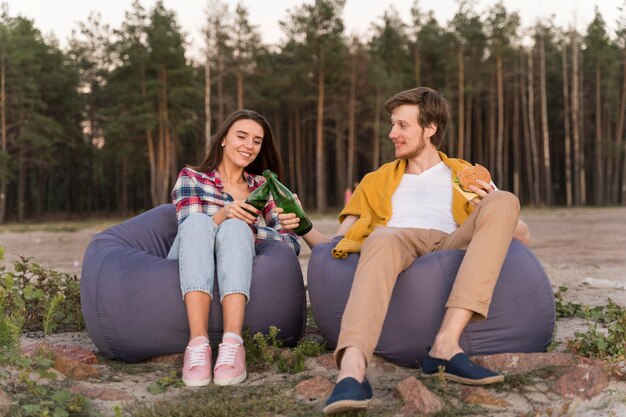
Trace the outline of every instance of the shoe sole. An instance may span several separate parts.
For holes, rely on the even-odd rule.
[[[238,384],[244,381],[247,377],[247,374],[244,370],[244,373],[234,378],[228,379],[214,379],[214,383],[217,385],[223,386],[232,385]]]
[[[504,375],[498,375],[491,377],[479,379],[474,379],[462,377],[452,374],[447,373],[443,373],[443,377],[448,380],[468,385],[478,386],[487,385],[503,382],[505,378]],[[438,377],[440,375],[437,373],[427,374],[423,373],[421,374],[425,377],[432,378]]]
[[[189,387],[200,387],[209,385],[212,379],[210,378],[202,380],[192,380],[184,379],[185,378],[182,379],[185,385]]]
[[[354,400],[345,400],[337,401],[324,407],[323,412],[325,414],[334,414],[367,409],[372,399],[369,400],[358,401]]]

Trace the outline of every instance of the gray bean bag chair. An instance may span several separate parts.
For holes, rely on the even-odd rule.
[[[551,285],[542,266],[530,250],[515,239],[511,244],[496,286],[487,319],[483,321],[472,321],[466,328],[461,339],[461,345],[465,352],[471,355],[510,352],[544,352],[551,342],[555,323],[555,302]],[[399,275],[375,353],[397,364],[416,367],[426,355],[428,346],[432,345],[445,311],[445,305],[464,254],[463,250],[446,250],[432,253],[419,258],[408,268]],[[346,259],[334,259],[330,252],[339,238],[335,238],[334,242],[314,247],[308,266],[308,290],[314,316],[321,333],[332,348],[336,347],[343,313],[348,298],[360,254],[352,254]]]
[[[107,357],[129,362],[139,361],[155,356],[185,351],[189,335],[186,312],[180,289],[178,261],[165,259],[177,233],[177,221],[173,204],[164,204],[94,236],[84,256],[81,280],[81,304],[87,330],[98,349]],[[266,333],[271,325],[281,329],[279,336],[287,346],[295,345],[304,332],[306,320],[306,299],[300,264],[292,249],[281,241],[266,241],[256,245],[250,301],[247,305],[244,325],[253,333],[260,332]],[[219,341],[222,333],[222,317],[219,296],[212,300],[210,315],[210,338],[213,343]],[[216,283],[214,294],[219,294]]]

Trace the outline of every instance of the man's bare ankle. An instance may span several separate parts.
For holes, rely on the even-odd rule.
[[[463,351],[459,345],[458,341],[439,336],[435,338],[435,341],[428,354],[432,358],[443,359],[448,360],[458,353]]]
[[[463,352],[462,348],[457,344],[439,344],[435,343],[429,352],[429,356],[439,359],[449,360],[458,353]]]
[[[365,355],[357,348],[350,347],[345,350],[342,358],[340,371],[337,380],[337,382],[349,377],[353,378],[360,382],[364,381],[366,368],[367,367]]]

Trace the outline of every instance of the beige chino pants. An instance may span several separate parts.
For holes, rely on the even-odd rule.
[[[438,230],[409,228],[377,227],[364,242],[348,301],[343,315],[335,359],[339,366],[345,348],[352,346],[362,350],[369,364],[379,339],[397,277],[404,270],[418,257],[438,250],[455,249],[465,249],[466,253],[462,262],[449,297],[445,306],[467,309],[475,312],[474,318],[483,319],[487,317],[493,291],[512,238],[519,216],[520,208],[519,201],[515,195],[502,191],[494,191],[487,195],[468,218],[457,230],[450,234]]]

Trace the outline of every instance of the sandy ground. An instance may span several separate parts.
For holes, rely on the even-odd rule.
[[[626,305],[626,207],[613,208],[535,209],[524,209],[521,216],[529,225],[532,235],[531,247],[542,263],[554,287],[565,285],[569,288],[565,299],[592,305],[605,304],[608,297],[621,305]],[[85,249],[93,235],[104,229],[106,225],[100,225],[74,232],[49,232],[41,231],[19,232],[4,232],[0,227],[0,245],[6,248],[6,261],[0,261],[9,266],[19,255],[31,256],[44,267],[79,275]],[[318,229],[329,235],[333,235],[338,225],[334,218],[316,219],[315,224]],[[310,251],[304,243],[300,259],[305,276]]]

